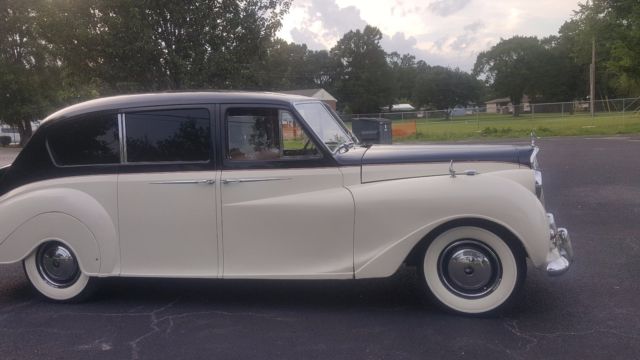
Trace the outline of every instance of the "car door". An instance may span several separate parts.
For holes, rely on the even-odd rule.
[[[219,273],[218,264],[216,177],[214,154],[211,144],[212,130],[209,106],[177,107],[128,112],[120,116],[125,140],[122,151],[126,154],[118,179],[119,228],[121,247],[121,271],[123,275],[141,276],[196,277],[217,277]]]
[[[308,128],[286,107],[263,105],[224,105],[220,108],[222,123],[221,140],[224,144],[222,153],[221,198],[223,252],[223,276],[227,278],[351,278],[353,274],[353,240],[354,204],[350,192],[344,188],[342,174],[331,157],[309,134]]]

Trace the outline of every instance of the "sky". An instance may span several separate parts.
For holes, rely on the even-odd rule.
[[[382,47],[388,52],[410,53],[432,65],[440,65],[470,71],[479,52],[486,50],[499,41],[517,35],[545,37],[557,33],[560,26],[573,15],[573,11],[578,9],[578,0],[294,0],[289,12],[283,19],[283,26],[277,35],[288,41],[306,44],[312,50],[330,49],[349,30],[361,29],[367,24],[378,27],[383,32]]]

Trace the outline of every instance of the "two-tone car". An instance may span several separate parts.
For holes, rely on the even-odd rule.
[[[79,301],[91,293],[100,277],[222,278],[227,279],[358,279],[390,277],[404,264],[416,266],[425,296],[457,313],[484,314],[501,310],[514,301],[526,277],[527,261],[553,275],[563,274],[570,266],[572,253],[568,231],[556,227],[553,217],[545,211],[542,199],[542,179],[535,146],[486,145],[361,145],[332,109],[321,102],[307,97],[269,93],[231,92],[195,92],[119,96],[88,101],[61,110],[47,117],[12,164],[0,170],[0,263],[23,262],[26,275],[37,292],[54,301]]]

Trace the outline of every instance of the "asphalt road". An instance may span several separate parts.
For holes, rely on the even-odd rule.
[[[640,212],[640,138],[617,137],[592,139],[558,138],[539,141],[548,209],[556,214],[557,223],[570,229],[577,259],[570,271],[562,277],[550,278],[530,267],[522,301],[516,308],[500,318],[472,319],[443,313],[434,306],[423,306],[417,299],[417,278],[409,268],[389,279],[359,281],[292,281],[170,280],[113,279],[104,283],[102,292],[92,302],[73,305],[54,305],[38,299],[31,291],[19,265],[0,266],[0,358],[5,359],[330,359],[486,359],[631,359],[640,357]],[[0,163],[11,158],[0,150]]]

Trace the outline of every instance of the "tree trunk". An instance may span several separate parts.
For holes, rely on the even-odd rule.
[[[519,117],[520,113],[520,104],[514,104],[513,107],[513,117]]]
[[[24,146],[31,137],[33,132],[32,129],[31,125],[31,121],[27,119],[21,121],[18,125],[18,131],[20,135],[20,147]]]

